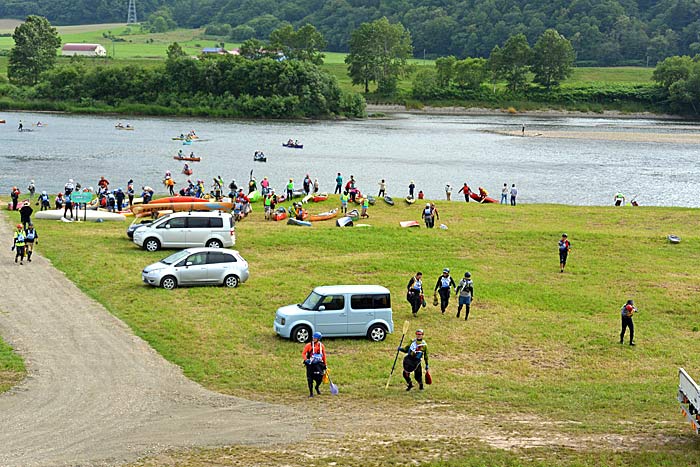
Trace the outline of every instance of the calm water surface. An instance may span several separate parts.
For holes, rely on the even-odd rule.
[[[69,178],[94,187],[102,174],[117,188],[133,177],[137,186],[150,185],[163,192],[161,180],[166,170],[171,170],[180,188],[187,178],[180,173],[183,163],[171,159],[179,149],[202,156],[202,162],[191,164],[195,171],[192,178],[202,178],[209,186],[213,177],[220,174],[227,181],[247,182],[251,169],[259,182],[266,175],[279,192],[291,176],[299,187],[306,172],[319,180],[322,191],[333,191],[335,175],[340,171],[346,179],[353,173],[361,190],[376,195],[378,180],[386,179],[390,196],[405,196],[410,180],[430,198],[444,198],[444,185],[450,182],[455,193],[465,180],[472,187],[483,186],[497,198],[503,183],[516,184],[522,203],[560,203],[586,205],[610,205],[615,192],[621,190],[628,198],[637,195],[640,204],[697,207],[700,175],[697,144],[600,141],[511,137],[484,132],[488,130],[518,131],[523,122],[529,131],[603,131],[683,134],[700,132],[697,124],[650,120],[515,117],[509,116],[451,116],[397,115],[391,120],[336,122],[285,122],[160,118],[129,118],[136,131],[116,131],[114,117],[18,113],[3,114],[8,123],[0,126],[3,143],[0,153],[0,192],[7,194],[14,184],[24,190],[30,179],[35,179],[38,190],[59,191]],[[193,128],[204,141],[185,146],[170,138]],[[16,131],[20,118],[31,129],[31,122],[48,122],[48,126],[21,133]],[[291,137],[304,143],[304,150],[286,149],[280,144]],[[252,157],[255,150],[263,150],[268,157],[268,163],[254,163]]]

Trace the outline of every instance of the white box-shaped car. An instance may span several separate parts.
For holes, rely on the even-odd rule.
[[[274,323],[274,331],[281,336],[299,342],[307,342],[315,331],[321,332],[324,337],[347,336],[365,336],[374,341],[383,341],[388,333],[393,333],[394,327],[392,313],[390,292],[387,288],[377,285],[337,285],[316,287],[302,303],[282,307],[277,310]]]
[[[133,242],[151,252],[164,248],[210,247],[214,248],[229,247],[235,245],[235,221],[230,213],[218,211],[210,212],[176,212],[156,220],[152,224],[141,227],[134,231]]]

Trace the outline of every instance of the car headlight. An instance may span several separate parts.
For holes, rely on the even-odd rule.
[[[280,317],[280,323],[281,325],[285,325],[286,324],[286,320],[283,316],[281,319]]]

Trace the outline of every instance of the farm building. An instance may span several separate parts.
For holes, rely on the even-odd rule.
[[[62,47],[61,54],[63,56],[78,56],[101,57],[106,56],[106,50],[101,44],[97,44],[71,43],[67,43]]]

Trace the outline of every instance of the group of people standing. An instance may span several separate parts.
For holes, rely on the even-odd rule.
[[[451,276],[449,268],[444,268],[442,273],[437,280],[434,289],[434,299],[433,303],[436,307],[439,301],[441,312],[444,315],[449,305],[450,297],[453,292],[458,297],[458,307],[456,316],[458,319],[464,306],[465,312],[465,320],[467,320],[469,315],[472,301],[474,294],[474,284],[471,278],[471,273],[466,271],[463,278],[457,285]],[[417,272],[409,281],[407,285],[407,301],[410,303],[413,316],[416,317],[421,307],[426,307],[425,295],[423,285],[423,276],[422,272]]]

